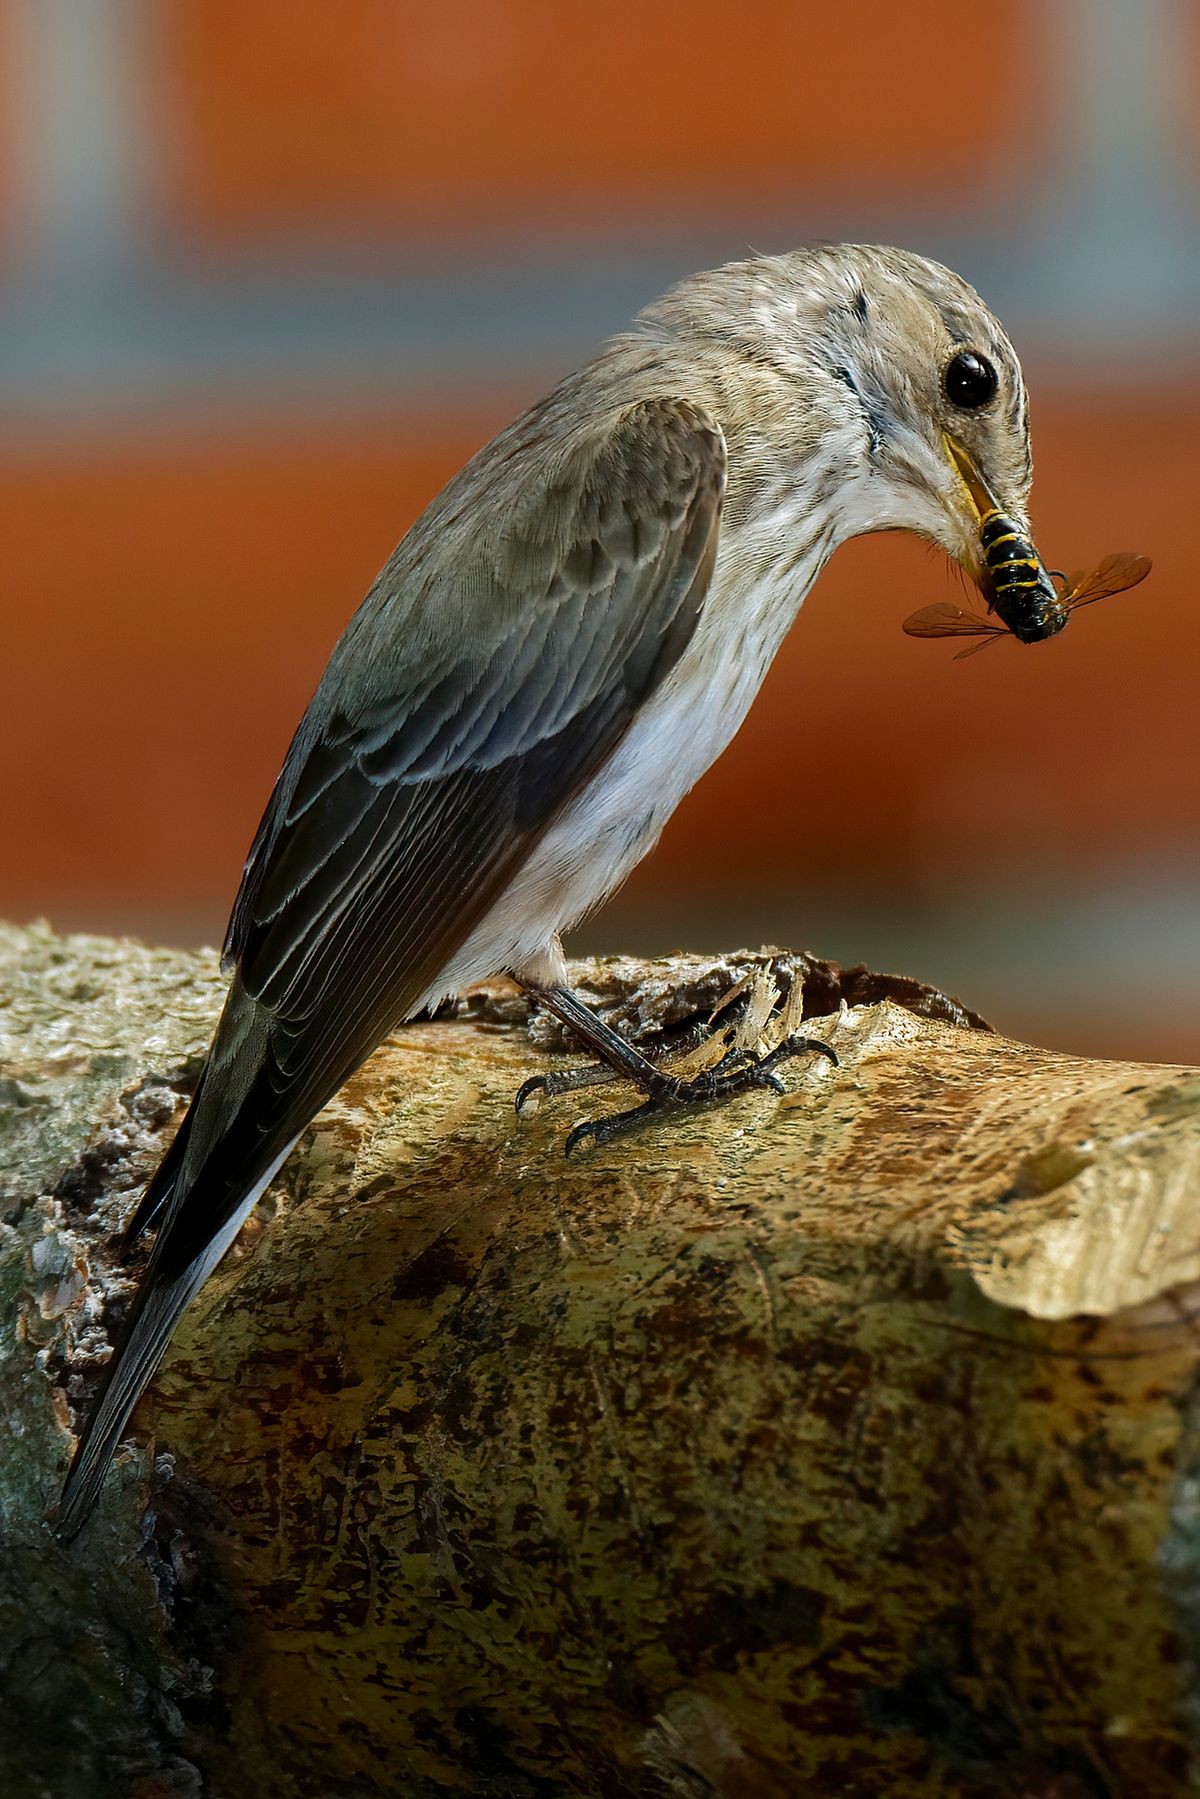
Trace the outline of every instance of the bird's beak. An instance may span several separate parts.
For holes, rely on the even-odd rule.
[[[1021,641],[1033,642],[1054,634],[1064,626],[1068,613],[1028,533],[1006,513],[968,451],[947,433],[943,439],[946,454],[955,473],[963,503],[966,544],[958,560],[979,588],[988,606]]]
[[[977,532],[989,514],[1000,511],[999,504],[968,451],[947,433],[942,438],[948,459],[958,478],[974,520]]]

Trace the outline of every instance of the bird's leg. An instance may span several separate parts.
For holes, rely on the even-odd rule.
[[[557,1097],[594,1086],[635,1079],[627,1072],[623,1059],[619,1068],[613,1060],[604,1060],[532,1077],[523,1084],[516,1097],[516,1110],[520,1114],[529,1109],[531,1102]],[[667,1062],[685,1058],[713,1035],[711,1025],[702,1019],[682,1027],[676,1026],[670,1032],[654,1033],[650,1041],[643,1040],[636,1052],[658,1069]],[[623,1045],[628,1048],[628,1042],[614,1031]],[[603,1030],[612,1029],[596,1020]],[[538,997],[542,997],[542,990],[537,989]]]
[[[568,1136],[564,1152],[569,1155],[585,1139],[606,1143],[658,1110],[717,1100],[754,1086],[769,1087],[780,1093],[786,1091],[774,1069],[790,1057],[809,1052],[825,1055],[836,1066],[837,1056],[826,1044],[794,1033],[763,1057],[741,1047],[730,1047],[715,1064],[690,1078],[670,1073],[635,1047],[595,1014],[566,987],[550,986],[533,989],[539,1001],[579,1038],[599,1058],[603,1073],[592,1067],[559,1075],[535,1077],[523,1085],[516,1098],[517,1111],[521,1112],[534,1093],[555,1095],[615,1078],[637,1085],[646,1096],[642,1106],[577,1125]]]

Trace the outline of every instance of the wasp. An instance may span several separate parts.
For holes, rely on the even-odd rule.
[[[1058,633],[1066,624],[1069,612],[1029,537],[1008,517],[994,507],[986,512],[980,523],[980,540],[988,585],[989,610],[993,610],[1020,641],[1033,642]]]
[[[1063,587],[1057,587],[1036,558],[1030,543],[998,512],[986,522],[982,535],[998,611],[1005,570],[1014,570],[1006,595],[1006,609],[1019,623],[1005,623],[943,603],[927,606],[907,617],[902,629],[913,638],[969,637],[982,639],[956,652],[956,661],[976,653],[1008,634],[1032,642],[1061,630],[1074,610],[1132,588],[1146,578],[1152,566],[1149,557],[1127,551],[1106,556],[1093,571],[1079,571],[1069,577],[1053,571]],[[1016,543],[1019,551],[1006,555],[1002,562],[992,562],[992,542],[1000,552]],[[1034,580],[1019,571],[1031,566],[1041,573],[1035,594]],[[990,544],[986,533],[993,524],[996,528]]]

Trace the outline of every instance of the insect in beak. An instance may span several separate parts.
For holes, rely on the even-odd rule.
[[[990,611],[996,613],[1010,632],[1026,643],[1038,641],[1062,629],[1069,615],[1036,549],[1025,530],[1003,511],[971,455],[949,435],[943,436],[945,450],[966,495],[978,529],[980,554],[976,579]]]
[[[1065,619],[1075,609],[1132,588],[1145,578],[1152,566],[1149,557],[1135,553],[1124,552],[1108,555],[1093,571],[1078,570],[1068,578],[1056,572],[1064,587],[1054,590]],[[954,659],[962,659],[1013,633],[1005,625],[947,603],[940,603],[923,608],[910,615],[903,623],[905,633],[914,637],[966,637],[980,639],[958,651]]]

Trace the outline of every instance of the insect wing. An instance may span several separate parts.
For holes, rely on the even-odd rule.
[[[1070,577],[1062,597],[1065,604],[1072,610],[1127,590],[1144,580],[1152,568],[1149,557],[1135,553],[1124,552],[1107,555],[1092,572],[1078,571]]]
[[[962,660],[990,647],[1009,634],[1006,629],[991,627],[991,634],[984,637],[979,641],[966,646],[955,653],[953,660]]]
[[[925,607],[907,617],[902,626],[905,633],[913,637],[926,638],[957,636],[988,636],[1003,632],[1004,627],[996,625],[978,615],[967,612],[954,605],[944,602]]]
[[[1008,633],[1007,627],[943,601],[923,608],[904,619],[902,628],[907,635],[919,638],[968,637],[982,640],[959,649],[954,659],[960,660],[977,653]],[[1077,571],[1066,579],[1061,594],[1062,603],[1070,610],[1130,589],[1145,579],[1151,568],[1150,558],[1136,553],[1122,552],[1106,556],[1093,571]]]

